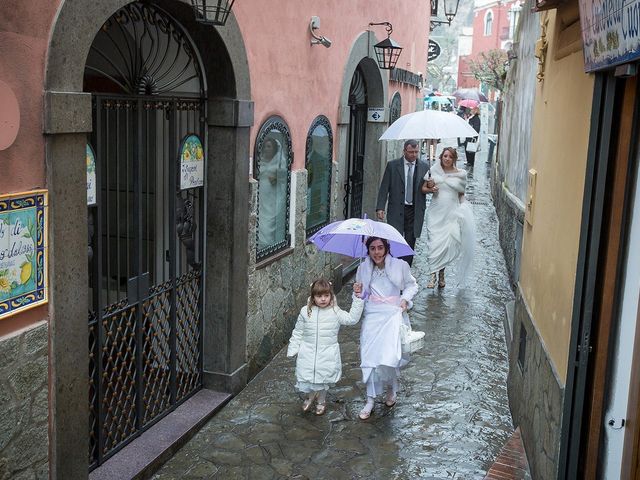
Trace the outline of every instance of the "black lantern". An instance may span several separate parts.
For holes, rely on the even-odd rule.
[[[196,19],[198,22],[210,25],[224,26],[231,11],[235,0],[191,0],[191,3],[194,10]]]
[[[370,23],[369,26],[378,25],[385,25],[388,37],[384,40],[374,45],[374,48],[379,68],[389,70],[395,68],[397,62],[402,49],[402,47],[390,37],[392,30],[392,24],[388,22],[383,22],[379,23]]]
[[[438,2],[441,0],[431,0],[431,11],[430,30],[433,30],[436,26],[446,24],[450,26],[452,21],[456,15],[459,5],[460,0],[442,0],[445,20],[437,19],[438,13]]]

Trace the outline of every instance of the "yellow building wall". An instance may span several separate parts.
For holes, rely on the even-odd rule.
[[[521,261],[520,286],[533,320],[561,382],[566,382],[567,364],[571,327],[572,309],[580,231],[584,182],[585,177],[594,76],[584,73],[582,49],[556,59],[557,49],[563,47],[557,39],[556,29],[557,11],[541,13],[541,19],[548,18],[547,37],[549,41],[543,82],[538,83],[534,108],[530,168],[537,171],[535,190],[529,186],[528,196],[534,194],[532,225],[525,221]]]

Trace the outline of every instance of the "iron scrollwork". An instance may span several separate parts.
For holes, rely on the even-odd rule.
[[[85,68],[85,90],[144,95],[154,95],[178,92],[203,94],[202,70],[195,52],[181,26],[165,12],[152,5],[134,2],[125,6],[105,22],[92,44]]]
[[[187,263],[192,267],[196,265],[195,256],[195,232],[197,227],[194,216],[194,203],[189,199],[185,199],[178,193],[176,200],[176,231],[181,242],[185,247],[187,258]]]

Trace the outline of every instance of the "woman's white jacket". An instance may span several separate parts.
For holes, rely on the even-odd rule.
[[[364,301],[354,296],[350,311],[346,312],[338,307],[334,297],[332,306],[321,308],[312,305],[311,315],[308,314],[307,306],[302,307],[290,340],[287,356],[293,356],[297,354],[296,371],[297,381],[320,384],[324,383],[329,384],[335,383],[341,378],[342,366],[340,351],[337,336],[341,325],[355,325],[359,320],[362,313]]]

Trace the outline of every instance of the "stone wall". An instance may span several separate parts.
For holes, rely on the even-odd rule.
[[[41,479],[48,479],[48,323],[44,321],[0,340],[0,480]]]
[[[249,256],[250,254],[247,324],[247,359],[249,379],[253,377],[268,363],[290,338],[299,310],[307,301],[310,283],[321,274],[332,280],[331,255],[319,253],[312,244],[307,244],[305,231],[306,217],[307,170],[298,170],[291,173],[291,215],[295,229],[291,231],[293,248],[291,253],[263,267],[256,269],[257,182],[250,179]],[[335,171],[332,178],[336,179]]]
[[[553,367],[544,344],[532,321],[530,312],[519,288],[516,293],[514,331],[512,347],[509,352],[508,394],[510,408],[515,425],[520,427],[532,477],[536,479],[545,480],[556,479],[560,445],[561,425],[564,390]]]
[[[519,276],[519,263],[527,188],[527,179],[531,146],[531,136],[529,131],[532,124],[536,85],[537,59],[533,56],[535,43],[539,35],[539,15],[528,8],[522,8],[513,49],[515,56],[511,61],[501,100],[501,114],[496,159],[491,174],[492,194],[499,221],[499,236],[512,285],[517,283]]]

